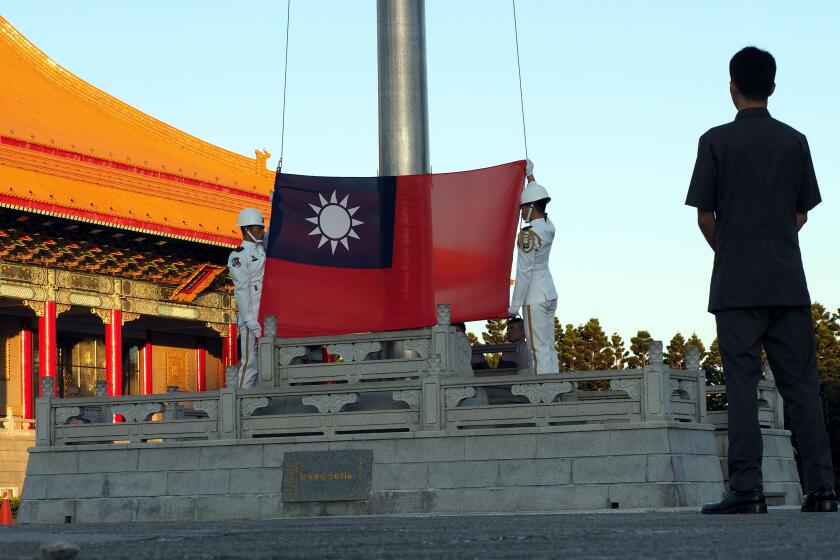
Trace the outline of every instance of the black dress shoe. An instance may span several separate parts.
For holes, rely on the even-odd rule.
[[[801,512],[838,512],[838,502],[837,497],[834,491],[831,487],[822,487],[808,493],[804,497]]]
[[[704,514],[752,514],[767,513],[765,498],[763,492],[760,488],[742,492],[731,490],[723,500],[717,503],[707,504],[703,506],[701,512]]]

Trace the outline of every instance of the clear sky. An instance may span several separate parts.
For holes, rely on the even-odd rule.
[[[778,60],[777,91],[770,101],[772,114],[808,135],[824,201],[813,213],[800,238],[812,297],[835,310],[840,304],[838,243],[840,230],[840,111],[835,99],[840,91],[840,3],[832,1],[692,2],[665,0],[605,1],[517,0],[529,150],[538,179],[554,196],[549,211],[558,231],[551,268],[560,294],[558,314],[562,322],[580,323],[597,316],[608,333],[615,331],[627,338],[642,327],[666,342],[677,331],[698,333],[708,344],[714,336],[714,318],[705,312],[712,255],[696,228],[694,210],[683,205],[700,133],[735,116],[728,94],[728,59],[741,47],[752,44],[770,50]],[[272,169],[279,152],[286,1],[148,0],[141,2],[0,0],[0,13],[57,62],[98,87],[152,115],[205,140],[252,157],[254,148],[269,148]],[[377,167],[375,0],[292,0],[284,171],[317,175],[376,175]],[[431,155],[434,172],[473,169],[524,157],[510,0],[426,0]]]

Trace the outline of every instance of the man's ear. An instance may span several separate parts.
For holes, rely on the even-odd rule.
[[[776,84],[774,83],[771,88],[770,93],[769,91],[768,97],[773,95],[774,92],[776,87]]]
[[[729,87],[731,95],[734,96],[741,94],[736,84],[732,81],[730,81]]]

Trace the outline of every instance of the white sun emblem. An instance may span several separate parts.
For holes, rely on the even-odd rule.
[[[319,197],[321,205],[309,204],[316,216],[306,219],[317,226],[308,235],[321,235],[318,249],[329,241],[333,255],[339,243],[349,252],[348,236],[358,240],[359,237],[353,228],[364,223],[353,218],[359,207],[347,208],[348,204],[349,194],[345,196],[341,202],[337,202],[336,192],[334,191],[331,196],[329,202],[319,193]]]

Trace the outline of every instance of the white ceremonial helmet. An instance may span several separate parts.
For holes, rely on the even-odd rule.
[[[532,180],[525,188],[522,193],[520,201],[520,206],[533,203],[543,199],[550,201],[551,199],[547,191],[543,186]]]
[[[239,213],[236,226],[241,227],[245,227],[255,225],[264,226],[264,218],[261,212],[257,208],[249,207],[241,210]]]

